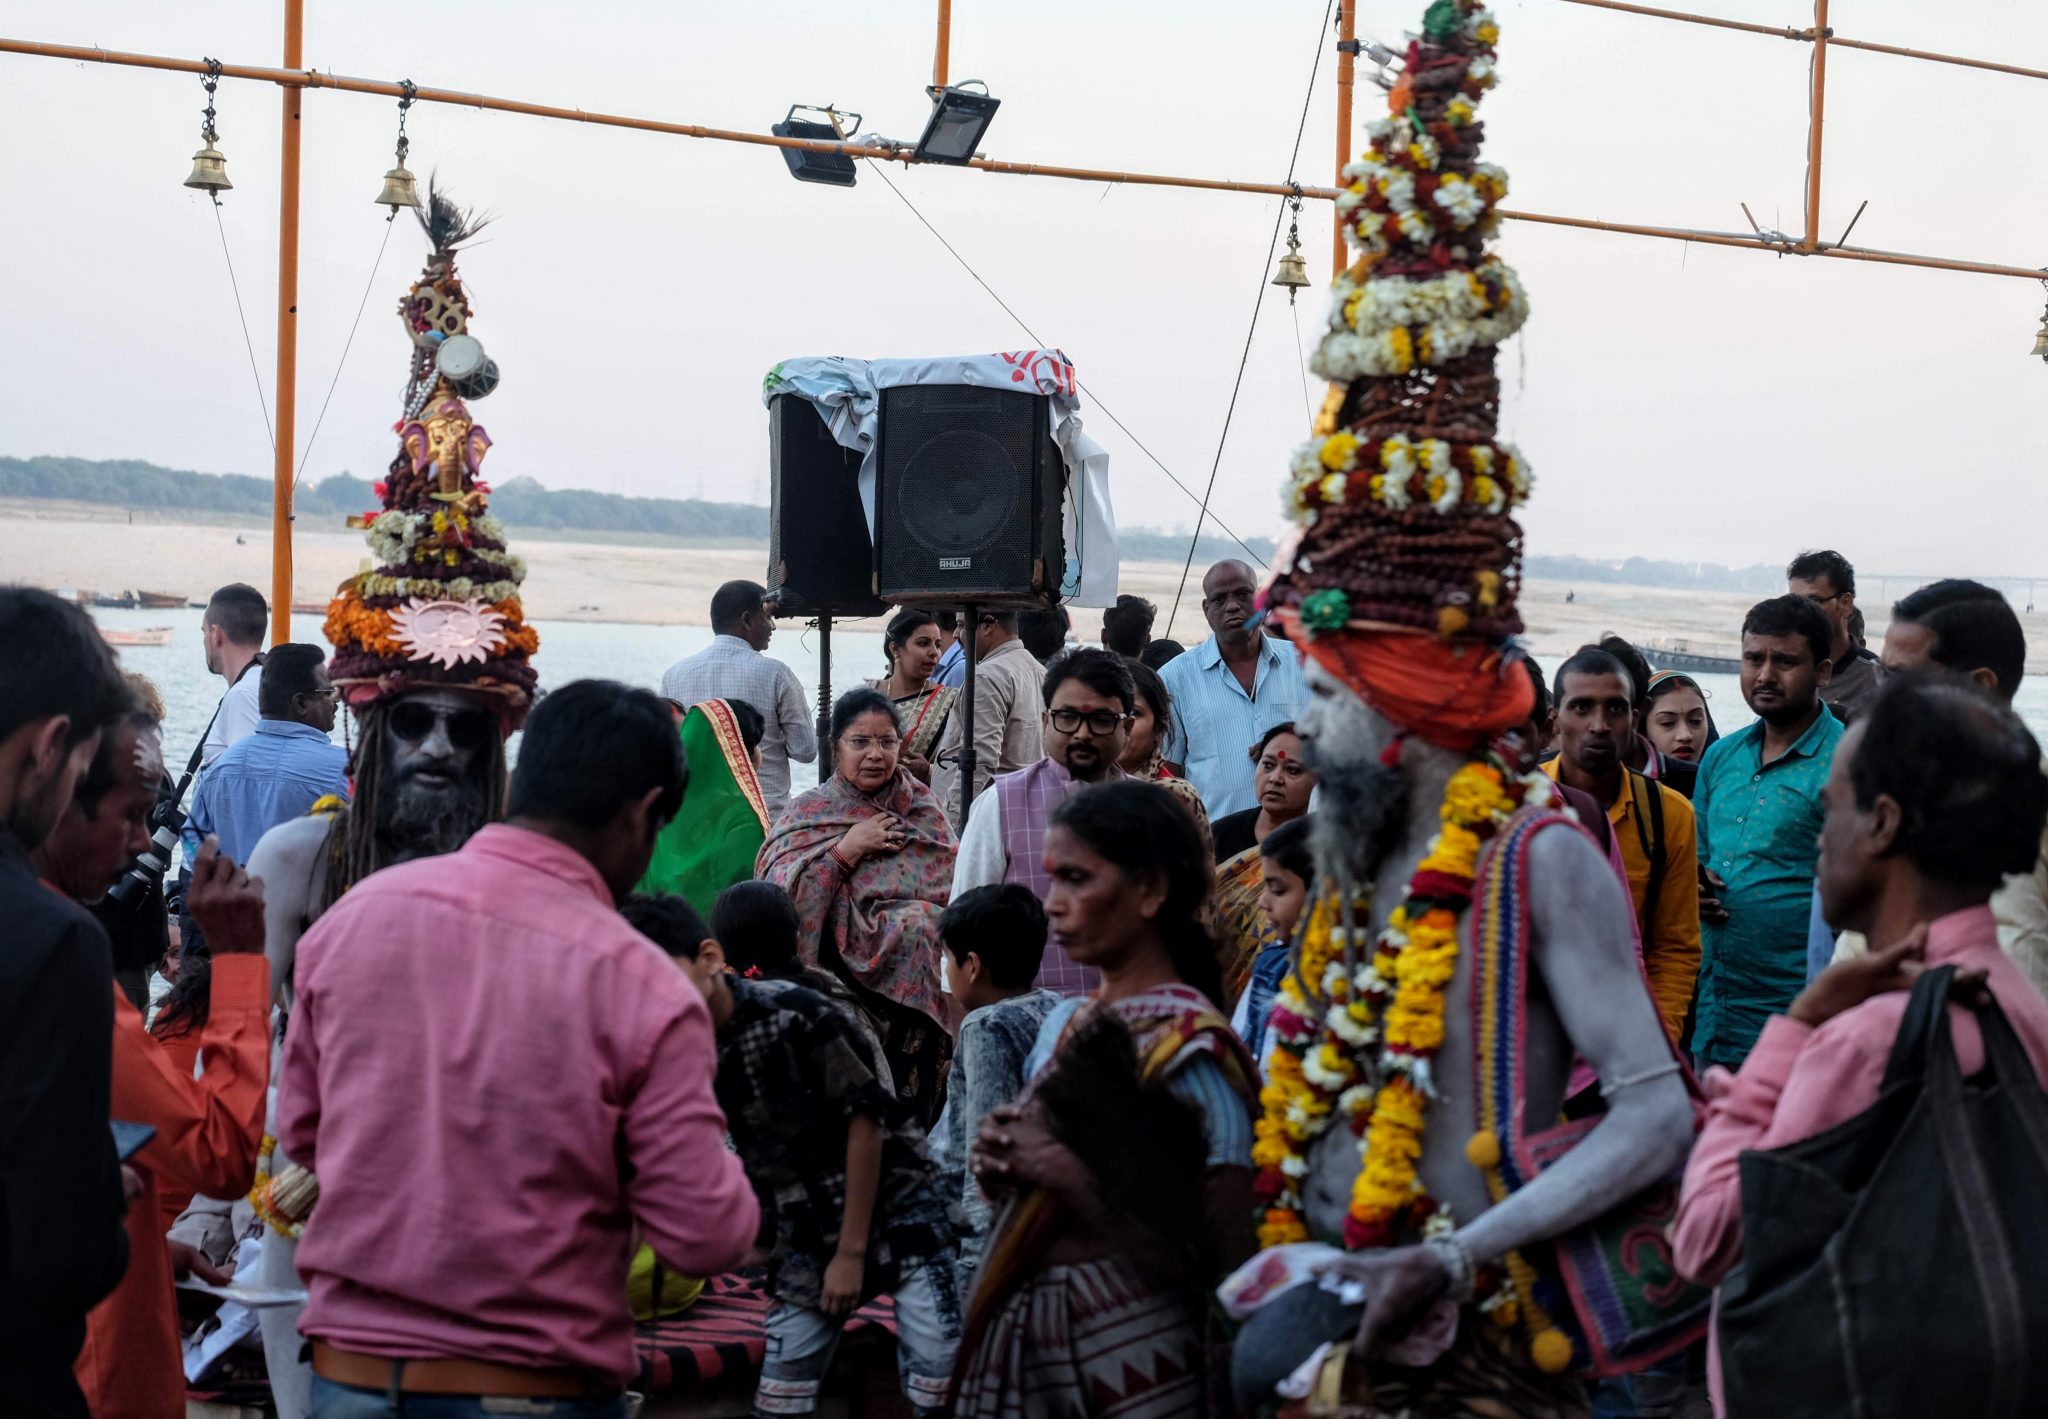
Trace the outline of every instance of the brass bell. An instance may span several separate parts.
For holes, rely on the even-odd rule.
[[[2048,312],[2044,312],[2041,328],[2037,332],[2031,354],[2048,362]]]
[[[1279,258],[1277,273],[1271,284],[1289,289],[1291,303],[1296,292],[1312,285],[1303,260],[1300,254],[1298,242],[1290,238],[1288,251]]]
[[[226,174],[224,155],[215,147],[213,138],[208,136],[203,147],[195,153],[191,173],[183,183],[186,187],[206,191],[213,194],[232,189],[233,185]]]
[[[422,205],[417,194],[415,175],[405,167],[402,160],[384,175],[382,190],[376,199],[377,204],[388,206],[394,215],[399,207],[420,209]]]

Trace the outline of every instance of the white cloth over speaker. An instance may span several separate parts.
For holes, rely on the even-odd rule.
[[[872,537],[876,518],[876,454],[881,390],[906,385],[969,385],[1047,396],[1053,436],[1068,473],[1062,511],[1066,562],[1061,589],[1061,601],[1083,607],[1113,606],[1118,593],[1119,547],[1108,481],[1109,453],[1084,432],[1074,365],[1059,351],[1039,349],[1004,353],[937,358],[864,361],[838,357],[795,358],[778,363],[763,380],[764,404],[781,395],[796,395],[814,406],[839,444],[860,453],[859,492]]]

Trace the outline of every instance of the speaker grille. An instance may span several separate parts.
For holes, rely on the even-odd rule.
[[[1045,575],[1045,559],[1058,566],[1059,550],[1042,546],[1046,509],[1058,518],[1060,481],[1052,475],[1060,465],[1049,434],[1049,413],[1043,396],[973,386],[900,386],[882,391],[876,547],[877,587],[883,599],[938,597],[954,600],[1044,602],[1056,590],[1057,574]]]

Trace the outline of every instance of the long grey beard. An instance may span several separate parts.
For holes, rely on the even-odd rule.
[[[1408,776],[1397,767],[1371,763],[1319,768],[1318,781],[1321,803],[1310,840],[1320,873],[1356,889],[1369,887],[1390,854],[1401,844],[1408,826],[1410,790]]]
[[[482,786],[465,780],[446,790],[428,791],[400,784],[385,800],[377,832],[391,863],[445,854],[457,850],[490,819]]]

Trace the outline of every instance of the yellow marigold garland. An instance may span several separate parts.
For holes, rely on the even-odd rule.
[[[1344,1244],[1351,1249],[1391,1245],[1420,1235],[1439,1211],[1417,1175],[1433,1082],[1431,1062],[1444,1041],[1445,992],[1455,976],[1460,916],[1471,898],[1480,851],[1533,793],[1548,796],[1549,785],[1542,775],[1514,776],[1491,755],[1462,766],[1446,784],[1439,831],[1409,882],[1406,900],[1392,912],[1367,961],[1347,973],[1339,899],[1328,889],[1319,894],[1303,935],[1295,968],[1281,984],[1272,1024],[1274,1046],[1254,1135],[1262,1247],[1308,1240],[1301,1189],[1313,1143],[1340,1114],[1360,1141],[1361,1162],[1344,1225]],[[1353,920],[1370,921],[1371,903],[1353,902]]]

